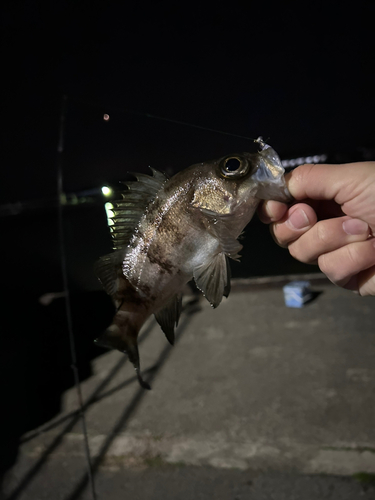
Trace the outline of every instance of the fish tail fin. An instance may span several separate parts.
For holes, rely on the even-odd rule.
[[[105,330],[103,334],[93,341],[99,346],[116,349],[127,354],[129,361],[133,364],[139,383],[142,388],[150,390],[151,388],[149,384],[142,379],[140,368],[140,360],[137,339],[140,328],[143,322],[139,326],[139,322],[134,321],[133,314],[125,311],[119,311],[116,314],[111,325]]]

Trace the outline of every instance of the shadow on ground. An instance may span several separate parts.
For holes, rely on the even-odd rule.
[[[28,298],[21,303],[15,300],[17,293],[10,293],[1,302],[4,310],[2,344],[0,359],[0,378],[4,381],[3,394],[3,409],[2,443],[0,454],[0,472],[4,473],[15,462],[19,439],[22,434],[41,425],[60,412],[61,393],[75,384],[71,366],[72,361],[66,322],[65,299],[60,297],[47,306],[41,305],[36,296]],[[93,340],[110,322],[113,312],[113,306],[108,296],[103,292],[76,293],[71,296],[71,302],[74,330],[80,334],[75,336],[80,379],[84,380],[91,375],[91,360],[104,351],[93,344]]]
[[[75,383],[68,378],[60,380],[60,385],[49,388],[46,383],[43,387],[44,378],[40,377],[36,382],[35,389],[39,383],[39,388],[44,391],[48,404],[40,404],[35,414],[28,414],[28,418],[23,419],[23,426],[16,422],[14,426],[10,425],[12,432],[8,441],[8,445],[13,452],[7,461],[5,456],[2,463],[4,473],[15,461],[20,435],[28,430],[37,426],[54,416],[59,410],[60,393]],[[107,451],[120,430],[124,429],[129,419],[147,392],[143,388],[139,387],[133,398],[126,406],[121,416],[101,447],[100,451],[91,464],[91,469],[78,480],[77,484],[69,495],[69,500],[78,499],[87,485],[91,480],[91,474],[95,475]],[[80,411],[77,411],[52,424],[51,428],[67,420],[67,423],[39,458],[23,477],[17,487],[13,490],[8,499],[15,500],[25,489],[44,465],[51,454],[61,442],[65,434],[70,432],[80,417]],[[91,357],[82,359],[80,367],[80,379],[83,380],[91,375],[90,362],[96,353],[90,346],[93,330],[97,330],[100,326],[99,321],[94,328],[95,318],[93,318],[93,324],[88,325],[84,322],[80,331],[81,337],[77,345],[77,357],[85,353],[93,353]],[[82,410],[85,411],[90,405],[120,389],[125,385],[138,382],[135,376],[106,393],[102,392],[115,374],[127,359],[123,357],[85,402]],[[145,379],[149,384],[153,381],[169,356],[172,347],[167,343],[154,366],[144,372]],[[185,307],[185,315],[176,333],[176,343],[189,324],[191,315],[200,310],[197,297],[193,297]],[[85,300],[76,310],[74,301],[72,302],[73,319],[78,327],[85,317]],[[94,295],[89,293],[87,304],[90,308],[96,305],[103,307],[101,294],[97,293]],[[154,321],[140,335],[140,343],[148,336],[154,325]],[[48,391],[54,391],[55,398],[51,406],[48,396]],[[52,317],[57,318],[56,310],[51,310]],[[60,358],[56,357],[55,361],[55,368],[60,362]],[[61,301],[57,301],[56,307],[60,311]],[[61,358],[62,364],[68,360]],[[36,398],[36,394],[31,394],[31,398]],[[103,315],[102,308],[99,314]],[[96,304],[95,299],[100,299]],[[43,369],[48,369],[45,365]],[[20,411],[25,409],[20,407]]]

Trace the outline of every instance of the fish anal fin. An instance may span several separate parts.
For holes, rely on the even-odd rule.
[[[116,314],[112,323],[99,338],[94,341],[98,346],[115,349],[127,354],[129,360],[133,365],[139,382],[142,387],[146,389],[151,389],[150,385],[142,379],[140,368],[140,360],[137,339],[140,327],[134,322],[132,322],[132,314],[130,313],[120,311]]]
[[[175,330],[175,326],[177,326],[181,312],[182,306],[182,298],[181,294],[177,294],[170,300],[164,308],[155,313],[155,317],[170,344],[174,346],[175,336],[174,334]]]
[[[223,296],[228,296],[230,291],[230,272],[228,259],[224,252],[222,252],[215,255],[211,260],[204,264],[195,268],[193,274],[196,285],[200,289],[211,305],[215,308],[220,304]]]

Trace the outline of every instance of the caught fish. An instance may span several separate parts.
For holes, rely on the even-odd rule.
[[[112,298],[117,310],[112,323],[97,341],[98,345],[114,348],[127,354],[134,367],[141,387],[150,388],[141,376],[137,339],[139,331],[149,316],[153,314],[170,343],[174,344],[174,334],[181,311],[181,292],[187,282],[193,279],[197,287],[214,308],[220,304],[223,296],[228,297],[230,290],[230,274],[229,259],[238,260],[242,246],[237,239],[252,218],[260,201],[270,199],[286,202],[291,200],[284,178],[284,171],[277,153],[259,137],[255,142],[261,147],[258,153],[245,153],[229,155],[217,160],[195,164],[169,178],[152,168],[152,175],[135,174],[137,181],[126,182],[128,189],[122,194],[123,200],[114,203],[112,233],[114,252],[100,258],[96,265],[96,273],[104,289]]]

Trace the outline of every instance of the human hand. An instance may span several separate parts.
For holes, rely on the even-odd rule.
[[[297,202],[290,206],[274,201],[266,201],[259,208],[258,213],[262,221],[271,224],[270,228],[275,240],[280,246],[287,247],[291,255],[303,263],[318,264],[322,272],[335,284],[360,293],[362,295],[375,295],[375,162],[363,162],[340,165],[312,164],[301,165],[285,176],[289,191]]]

